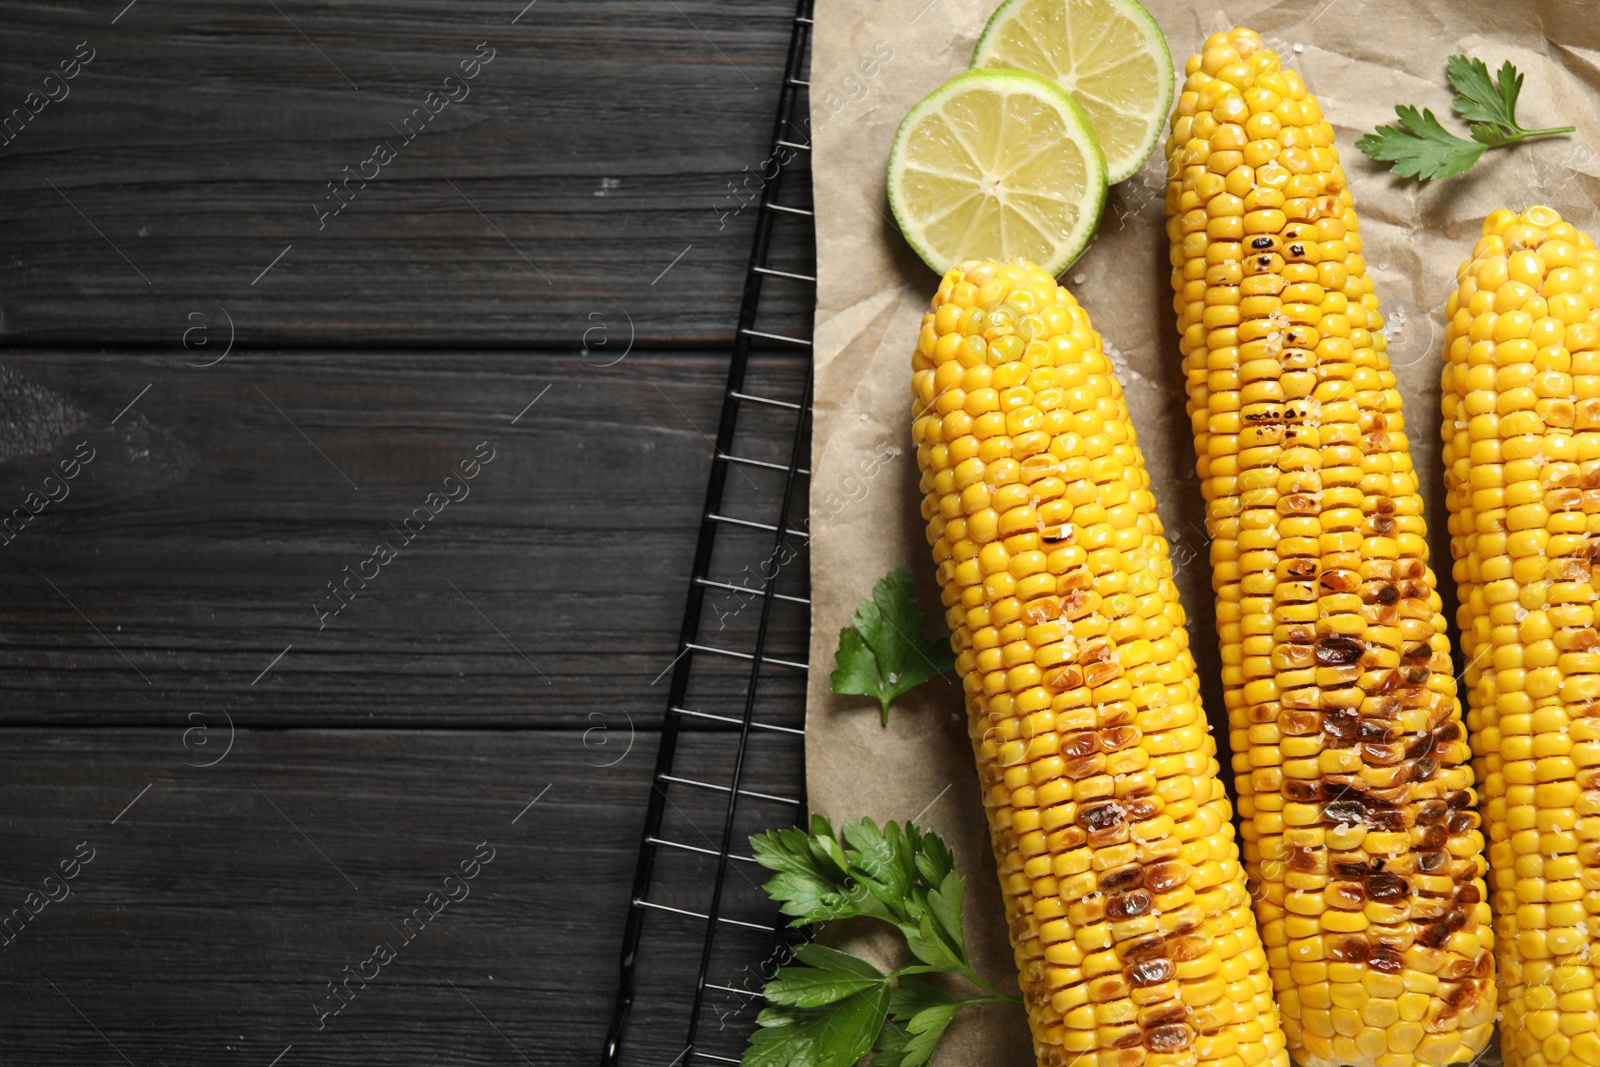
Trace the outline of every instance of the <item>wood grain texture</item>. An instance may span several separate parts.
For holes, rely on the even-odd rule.
[[[741,294],[793,5],[769,0],[506,0],[228,4],[23,1],[0,16],[0,690],[0,1062],[36,1064],[570,1064],[596,1061],[611,1013],[620,945]],[[717,719],[685,718],[661,839],[651,900],[693,912],[709,907],[728,795],[738,758],[738,734]],[[681,1054],[704,932],[697,918],[650,912],[626,1063],[668,1064]],[[775,533],[730,521],[719,527],[712,568],[700,643],[733,653],[753,648],[763,588],[805,596],[804,536],[774,579],[760,576]],[[737,718],[751,688],[747,660],[696,651],[685,708]],[[746,753],[746,784],[791,800],[803,791],[798,737],[757,730]],[[771,935],[721,926],[705,973],[712,984],[754,990]],[[765,463],[788,461],[795,413],[747,403],[732,452]],[[772,525],[782,474],[755,463],[730,472],[723,515]],[[484,840],[497,850],[469,892],[409,939],[405,921]],[[805,672],[769,663],[756,689],[759,722],[799,726]],[[774,278],[762,295],[762,330],[809,336],[810,287]],[[746,392],[797,399],[805,364],[791,348],[753,356]],[[737,1056],[754,1002],[724,989],[705,1004],[715,1052]],[[725,915],[770,922],[758,872],[736,859],[723,878]],[[774,608],[768,656],[803,660],[808,606],[783,600]],[[811,274],[808,219],[779,216],[773,267]],[[733,817],[733,841],[795,817],[796,804],[744,796]],[[367,969],[380,942],[394,954],[336,1016],[329,985]],[[494,50],[457,102],[425,99],[473,56]],[[82,842],[96,850],[58,903],[41,904],[60,868]],[[364,183],[358,175],[381,141],[394,153]],[[62,96],[60,62],[91,53]],[[809,199],[802,169],[784,200]]]
[[[716,344],[729,339],[736,318],[763,167],[794,8],[767,0],[605,0],[473,0],[462,2],[220,4],[185,1],[120,5],[7,4],[0,12],[0,119],[22,108],[0,140],[0,226],[7,238],[0,268],[3,338],[51,343],[177,343],[192,312],[228,308],[244,345],[578,346],[594,312],[631,313],[641,343]],[[809,329],[809,293],[774,292],[768,321]],[[85,42],[92,59],[69,81],[43,82]],[[459,68],[483,43],[494,56],[464,83]],[[428,102],[430,92],[451,93],[459,102]],[[383,143],[394,157],[367,165]],[[785,254],[798,267],[807,245]]]
[[[655,737],[643,732],[626,758],[608,769],[580,731],[237,731],[228,755],[209,769],[179,729],[43,730],[0,728],[0,917],[9,917],[33,891],[69,894],[10,927],[0,955],[0,1057],[19,1064],[266,1065],[292,1044],[283,1065],[593,1063],[603,1041]],[[683,983],[668,964],[652,963],[641,992],[642,1021],[630,1034],[645,1062],[667,1063],[682,1048],[664,1010]],[[703,857],[684,853],[660,869],[660,892],[685,907],[705,906],[712,871]],[[702,824],[719,826],[720,800],[674,790],[674,805]],[[728,742],[703,734],[682,741],[686,760],[718,765]],[[339,1014],[329,1016],[329,983],[347,979],[346,966],[365,973]],[[482,841],[494,854],[462,888],[443,879],[482,852]],[[780,780],[786,771],[756,750],[751,771]],[[92,858],[63,882],[59,863],[92,850]],[[366,964],[379,944],[395,956],[376,970]],[[439,913],[425,922],[414,917],[419,907]],[[433,892],[460,898],[441,906]]]
[[[429,724],[589,725],[594,711],[652,726],[663,712],[666,684],[654,685],[673,659],[718,412],[726,366],[714,354],[633,352],[612,368],[588,367],[580,358],[461,352],[446,357],[346,352],[235,354],[212,368],[185,367],[182,357],[25,351],[3,356],[5,413],[21,444],[0,466],[8,514],[83,444],[96,452],[58,502],[0,532],[0,688],[0,722],[170,724],[224,706],[250,725]],[[707,634],[730,651],[752,648],[759,606],[753,595],[716,590]],[[730,526],[722,536],[716,574],[748,588],[773,535]],[[732,477],[726,514],[772,523],[778,473],[752,466]],[[738,451],[755,459],[785,459],[794,415],[763,410],[741,423]],[[709,656],[694,696],[706,704],[743,696],[744,664]],[[797,391],[795,359],[756,357],[750,388]],[[774,615],[776,639],[800,650],[808,615],[793,604]],[[474,479],[460,479],[457,465],[493,453]],[[390,563],[368,562],[381,542],[398,552]],[[782,576],[785,590],[805,576],[800,559]]]

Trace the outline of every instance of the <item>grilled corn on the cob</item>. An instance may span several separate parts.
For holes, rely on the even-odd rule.
[[[969,723],[1036,1053],[1042,1067],[1082,1063],[1113,1067],[1289,1067],[1210,736],[1207,731],[1165,541],[1118,381],[1085,312],[1049,275],[1030,264],[968,263],[947,273],[923,324],[914,361],[914,434],[922,474],[923,508],[967,698]]]
[[[1591,240],[1546,206],[1491,214],[1449,300],[1443,377],[1444,455],[1472,735],[1489,839],[1490,874],[1501,990],[1503,1054],[1512,1067],[1600,1065],[1594,949],[1600,930],[1600,641],[1592,567],[1600,555],[1600,257]]]
[[[1219,636],[1247,869],[1256,884],[1257,912],[1291,1052],[1313,1066],[1408,1067],[1470,1059],[1486,1045],[1495,1018],[1492,939],[1469,757],[1400,407],[1345,176],[1315,98],[1251,30],[1214,34],[1190,61],[1169,143],[1168,216],[1173,284],[1200,475],[1207,504]]]

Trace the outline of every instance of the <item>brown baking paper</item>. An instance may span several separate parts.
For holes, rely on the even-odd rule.
[[[910,442],[910,360],[920,322],[939,281],[901,239],[887,208],[883,179],[893,132],[910,106],[966,66],[992,0],[818,0],[810,84],[818,273],[811,495],[813,620],[807,726],[808,787],[812,808],[835,818],[916,819],[952,841],[969,884],[965,930],[976,968],[1006,989],[1016,986],[958,684],[951,678],[931,682],[898,702],[885,729],[871,700],[832,695],[829,683],[838,633],[880,576],[899,564],[911,566],[925,610],[943,625],[919,505],[915,454]],[[1401,393],[1448,616],[1454,618],[1440,453],[1439,375],[1445,301],[1489,211],[1543,202],[1589,233],[1600,233],[1600,106],[1600,26],[1589,3],[1420,0],[1201,3],[1146,0],[1169,40],[1181,92],[1183,63],[1210,33],[1240,24],[1256,29],[1321,99],[1353,191]],[[1196,477],[1168,279],[1163,162],[1160,149],[1139,174],[1112,189],[1097,239],[1062,279],[1086,308],[1118,366],[1169,538],[1210,718],[1219,730],[1220,686],[1201,494]],[[1490,152],[1471,172],[1424,186],[1396,178],[1352,148],[1359,135],[1391,120],[1396,102],[1429,107],[1454,129],[1445,59],[1454,51],[1480,56],[1494,69],[1508,58],[1526,75],[1518,115],[1527,127],[1578,124],[1577,135]],[[1022,1067],[1034,1063],[1024,1014],[1003,1004],[968,1013],[951,1028],[935,1064]],[[1499,1067],[1493,1048],[1480,1062]],[[1218,733],[1226,769],[1226,732]]]

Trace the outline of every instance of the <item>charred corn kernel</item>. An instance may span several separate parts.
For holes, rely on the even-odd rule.
[[[1594,627],[1598,594],[1591,569],[1600,555],[1600,256],[1591,240],[1546,206],[1496,212],[1488,217],[1447,305],[1442,393],[1445,476],[1474,756],[1489,838],[1502,1010],[1522,1025],[1501,1040],[1509,1067],[1542,1067],[1563,1062],[1600,1063],[1600,1043],[1594,1042],[1597,931],[1581,880],[1600,885],[1600,854],[1583,854],[1577,840],[1597,840],[1591,817],[1600,810],[1600,767],[1575,757],[1600,738],[1600,634]],[[1511,607],[1511,616],[1497,620],[1497,604]]]
[[[1490,1038],[1495,1008],[1491,927],[1471,768],[1396,386],[1350,193],[1318,102],[1251,30],[1214,34],[1189,62],[1168,145],[1168,219],[1174,299],[1212,548],[1213,580],[1246,867],[1258,888],[1256,907],[1291,1050],[1305,1067],[1438,1065],[1474,1059]],[[1569,400],[1562,369],[1548,362],[1508,383],[1506,403],[1482,408],[1477,418],[1507,423]],[[1531,692],[1559,689],[1560,656],[1590,652],[1551,644],[1499,666]],[[1526,314],[1528,340],[1538,320],[1530,307],[1551,268],[1522,259],[1496,276],[1524,288],[1486,316]],[[1538,484],[1500,535],[1550,531],[1557,487]],[[1528,829],[1545,852],[1570,853],[1582,835],[1576,824]],[[1577,763],[1577,739],[1528,755],[1528,784],[1543,783],[1541,759]],[[1214,134],[1240,120],[1248,140],[1242,156],[1219,144]],[[1509,485],[1473,483],[1510,506]],[[1527,615],[1512,587],[1503,601]],[[1492,376],[1502,365],[1476,360]],[[1325,977],[1304,969],[1325,962]]]
[[[1052,278],[1029,263],[967,262],[945,275],[913,357],[913,432],[923,477],[924,509],[967,698],[969,723],[1035,1048],[1040,1067],[1066,1067],[1091,1050],[1109,1067],[1290,1067],[1262,947],[1252,915],[1213,740],[1204,726],[1198,684],[1168,550],[1120,385],[1083,308]],[[930,405],[947,403],[951,412],[999,407],[1039,413],[1025,430],[1006,422],[925,417]],[[982,359],[946,342],[971,322],[986,323]],[[1004,343],[1024,326],[1001,313],[1027,307],[1030,343],[1021,353]]]

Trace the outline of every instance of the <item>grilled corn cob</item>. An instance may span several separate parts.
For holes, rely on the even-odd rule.
[[[1545,206],[1497,212],[1487,218],[1472,257],[1458,270],[1459,289],[1449,297],[1443,380],[1443,434],[1451,534],[1477,775],[1483,791],[1501,991],[1503,1054],[1512,1067],[1600,1065],[1594,948],[1600,926],[1600,638],[1595,628],[1598,596],[1590,570],[1600,555],[1600,257],[1591,240]]]
[[[1246,862],[1289,1047],[1297,1060],[1318,1066],[1406,1067],[1471,1059],[1490,1037],[1495,1009],[1492,940],[1471,768],[1400,406],[1349,190],[1316,98],[1249,29],[1213,35],[1190,61],[1169,141],[1168,224],[1176,311],[1209,532],[1218,629]]]
[[[1200,709],[1196,677],[1165,541],[1119,384],[1086,315],[1070,294],[1034,265],[968,262],[947,274],[923,323],[914,362],[914,434],[922,474],[923,510],[966,695],[971,735],[1038,1062],[1044,1067],[1083,1063],[1104,1067],[1289,1067],[1211,740]]]

